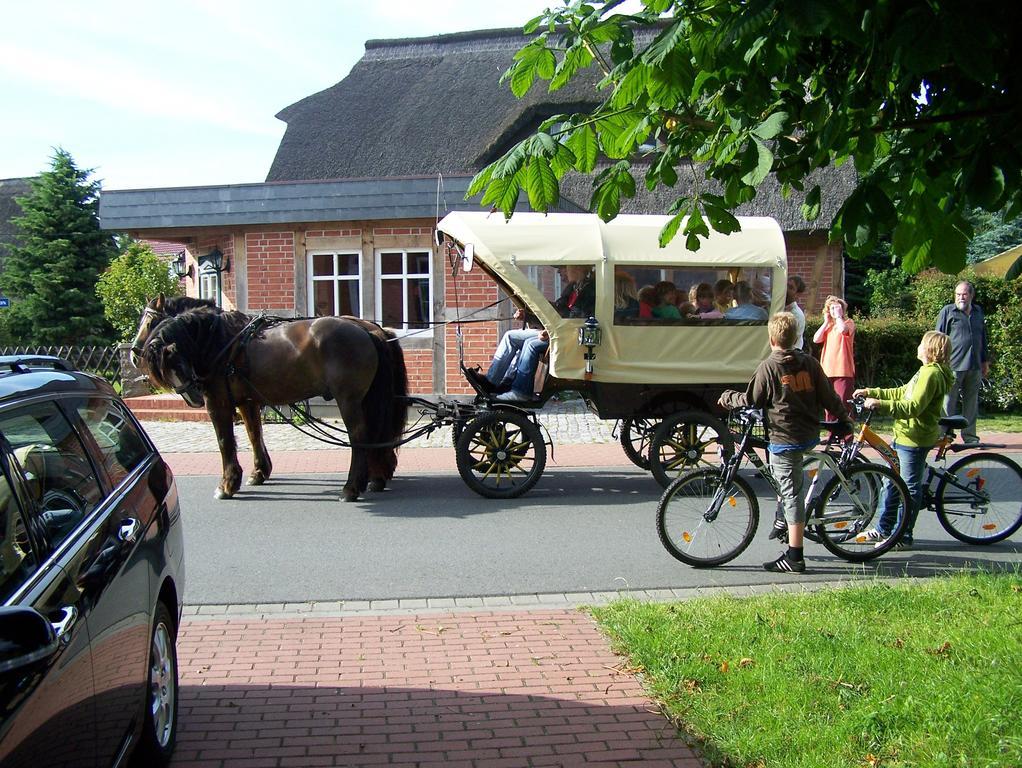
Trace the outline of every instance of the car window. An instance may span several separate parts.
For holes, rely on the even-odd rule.
[[[76,408],[86,427],[95,439],[100,451],[100,460],[115,486],[135,468],[139,465],[148,454],[148,449],[134,424],[124,413],[118,403],[107,398],[95,398],[80,404]]]
[[[4,601],[26,581],[37,565],[36,558],[31,546],[24,517],[6,475],[0,471],[0,602]]]
[[[62,412],[52,403],[40,403],[0,413],[0,429],[12,446],[14,457],[50,542],[54,546],[66,537],[102,500],[102,491],[81,441]]]

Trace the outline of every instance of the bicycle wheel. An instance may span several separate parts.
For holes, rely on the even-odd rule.
[[[1011,460],[999,454],[973,454],[962,458],[951,466],[941,479],[936,491],[935,504],[938,520],[947,532],[963,542],[974,544],[988,544],[1000,541],[1012,535],[1022,526],[1022,470]]]
[[[834,475],[811,503],[808,525],[813,527],[821,542],[831,553],[852,562],[863,562],[879,556],[891,549],[899,540],[907,522],[906,510],[910,502],[909,492],[903,480],[889,467],[864,463],[844,470],[844,478]],[[873,526],[886,483],[891,484],[896,497],[898,513],[895,525],[887,539],[877,542],[865,534]]]
[[[671,483],[662,496],[657,509],[657,529],[661,543],[673,557],[693,567],[705,567],[723,564],[735,558],[748,547],[756,531],[759,513],[756,496],[747,481],[735,475],[726,488],[721,487],[722,472],[717,469],[704,469],[686,473]]]
[[[661,421],[656,418],[629,417],[622,420],[620,427],[620,441],[625,454],[635,465],[644,470],[649,470],[649,450],[652,438],[656,428]]]
[[[686,411],[665,419],[655,431],[649,451],[650,470],[659,484],[665,488],[682,473],[688,470],[715,467],[718,454],[728,457],[734,452],[734,440],[726,425],[721,421],[708,413],[697,411]]]

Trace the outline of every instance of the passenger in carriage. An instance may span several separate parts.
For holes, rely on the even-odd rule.
[[[681,319],[681,315],[677,305],[677,289],[673,282],[669,281],[660,281],[655,286],[655,290],[657,303],[653,308],[652,313],[653,317],[663,319]]]
[[[766,322],[768,318],[767,311],[753,303],[752,289],[747,281],[740,280],[735,283],[735,294],[737,305],[724,313],[724,317],[729,320],[748,320]]]
[[[734,305],[734,285],[729,279],[720,279],[715,282],[713,289],[714,295],[714,304],[716,308],[722,315]]]
[[[653,310],[657,303],[655,286],[647,285],[638,291],[639,307],[638,318],[653,318]]]
[[[549,335],[544,328],[531,327],[524,329],[507,331],[501,340],[485,375],[474,369],[469,369],[466,374],[484,393],[491,394],[496,402],[526,402],[534,399],[534,384],[537,365],[549,346]],[[588,317],[595,312],[595,285],[590,267],[574,265],[565,268],[569,282],[553,306],[562,317]],[[539,322],[533,318],[527,318],[519,309],[514,317],[535,326]]]
[[[723,317],[723,313],[719,311],[715,305],[714,298],[714,292],[712,286],[708,283],[703,282],[693,287],[692,291],[690,291],[690,301],[693,292],[695,297],[694,303],[695,309],[695,314],[700,319],[718,319]]]
[[[614,317],[615,322],[623,320],[629,320],[639,316],[640,310],[640,304],[634,278],[626,272],[615,271],[615,280]]]

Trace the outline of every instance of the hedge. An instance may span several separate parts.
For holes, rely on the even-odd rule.
[[[920,366],[915,354],[924,331],[934,329],[935,314],[933,320],[855,317],[856,331],[854,350],[857,386],[895,387],[906,383]],[[1014,296],[987,315],[987,325],[992,363],[989,380],[981,395],[981,404],[987,411],[1004,411],[1018,409],[1022,403],[1022,296]],[[810,341],[821,323],[818,319],[807,320],[806,338],[809,349],[819,357],[819,347]]]

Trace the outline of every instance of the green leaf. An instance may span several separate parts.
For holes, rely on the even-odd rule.
[[[806,196],[805,200],[801,207],[802,215],[806,221],[814,221],[819,217],[821,209],[821,189],[819,185],[815,185]]]
[[[506,178],[516,173],[521,167],[525,160],[528,153],[528,139],[514,146],[502,157],[492,164],[493,170],[491,175],[495,178]]]
[[[750,64],[767,41],[767,37],[761,36],[750,45],[743,55],[743,59],[746,64]]]
[[[747,184],[753,187],[758,186],[766,177],[769,173],[773,163],[773,155],[767,146],[757,138],[753,136],[753,141],[756,153],[755,168],[742,176],[742,181]]]
[[[610,115],[599,120],[597,127],[601,146],[608,157],[617,159],[626,157],[634,151],[636,144],[645,139],[649,132],[648,118],[643,110],[629,110],[629,111]]]
[[[473,178],[470,183],[465,195],[466,200],[476,195],[490,182],[493,172],[494,164],[491,163],[479,171]]]
[[[556,59],[552,51],[544,47],[541,54],[536,61],[536,72],[539,77],[549,80],[553,77],[556,67]]]
[[[632,197],[635,193],[635,181],[630,172],[630,165],[625,161],[621,161],[605,171],[598,176],[590,207],[606,222],[618,215],[620,208],[620,196]]]
[[[579,44],[569,49],[561,60],[556,69],[549,85],[549,92],[556,91],[565,85],[580,70],[590,65],[594,59],[587,48]]]
[[[704,199],[703,205],[703,209],[714,230],[723,234],[728,234],[733,232],[740,231],[741,227],[739,221],[730,211],[723,207],[718,205],[706,203]]]
[[[771,139],[779,134],[788,118],[788,113],[781,111],[772,113],[769,117],[754,128],[751,132],[760,139],[767,140]]]
[[[965,179],[966,192],[971,202],[989,211],[997,210],[1001,205],[1006,189],[1006,179],[1003,167],[992,162],[989,152],[982,152],[977,154],[976,158]]]
[[[969,239],[950,217],[946,217],[941,220],[941,224],[933,239],[930,253],[930,257],[934,265],[943,272],[950,274],[954,274],[962,270],[966,263],[966,253]]]
[[[665,225],[659,233],[659,246],[662,248],[672,241],[678,231],[680,226],[683,221],[687,211],[676,213]]]
[[[515,55],[515,62],[505,74],[502,80],[510,77],[510,86],[512,91],[517,98],[523,97],[529,90],[537,75],[547,78],[552,77],[555,67],[555,59],[552,52],[545,47],[545,38],[539,38],[518,51]]]
[[[666,28],[642,54],[641,58],[643,62],[654,67],[659,66],[671,51],[685,40],[687,25],[678,20]]]
[[[649,80],[650,70],[646,65],[639,63],[628,70],[618,85],[611,99],[611,106],[616,109],[636,104],[645,93],[647,84]]]
[[[542,157],[532,157],[526,166],[526,188],[531,206],[534,210],[545,212],[557,204],[559,197],[559,186],[556,178],[547,159]]]
[[[598,153],[598,146],[595,133],[590,125],[584,125],[577,128],[570,134],[565,143],[575,157],[574,167],[582,173],[589,173],[594,169]]]

